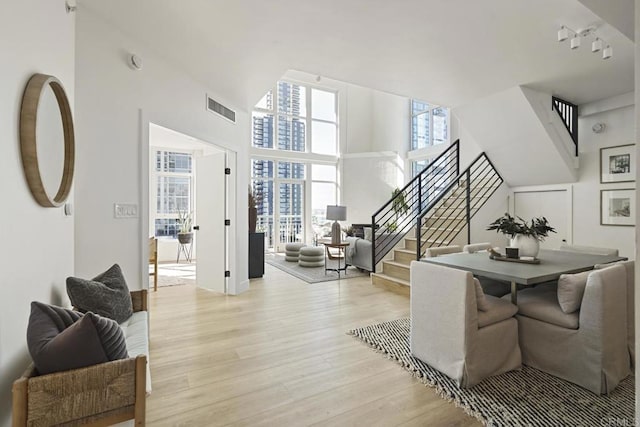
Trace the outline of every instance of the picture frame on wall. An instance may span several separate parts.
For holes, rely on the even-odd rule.
[[[636,206],[635,189],[613,189],[609,190],[601,190],[601,225],[620,226],[635,226],[636,210]]]
[[[619,146],[600,148],[600,166],[601,176],[600,183],[634,182],[636,174],[635,144],[628,144]]]

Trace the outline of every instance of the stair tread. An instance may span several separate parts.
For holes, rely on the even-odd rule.
[[[392,266],[407,269],[409,268],[409,265],[397,261],[389,260],[383,260],[383,265],[388,264]]]
[[[375,276],[390,281],[409,287],[410,286],[410,282],[399,278],[387,275],[383,273],[372,273],[371,276]]]

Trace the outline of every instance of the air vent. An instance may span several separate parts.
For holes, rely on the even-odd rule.
[[[215,113],[221,116],[234,123],[235,123],[236,119],[236,112],[226,107],[218,102],[207,96],[207,109],[211,112]]]

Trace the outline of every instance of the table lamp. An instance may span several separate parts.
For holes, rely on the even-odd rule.
[[[331,236],[332,234],[331,243],[333,244],[337,244],[341,243],[341,229],[340,224],[337,222],[346,220],[346,206],[328,205],[326,211],[326,218],[329,220],[334,220],[332,227]]]

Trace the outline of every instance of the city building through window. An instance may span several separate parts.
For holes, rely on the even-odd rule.
[[[337,204],[337,171],[338,147],[337,97],[335,92],[293,83],[281,81],[256,104],[252,116],[252,139],[251,188],[257,201],[258,217],[257,229],[266,232],[267,248],[278,250],[287,242],[306,241],[309,233],[324,235],[330,228],[325,217],[327,204]],[[288,152],[286,160],[277,154]]]

